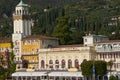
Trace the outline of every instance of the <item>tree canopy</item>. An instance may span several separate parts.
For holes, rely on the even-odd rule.
[[[14,56],[13,50],[12,52],[4,53],[7,54],[6,57],[2,56],[0,56],[0,63],[2,63],[0,67],[0,79],[4,79],[3,80],[9,77],[11,77],[12,73],[14,73],[16,69],[16,63],[15,65],[14,60],[15,54]],[[13,48],[13,43],[11,41],[11,48]]]
[[[82,36],[85,35],[89,33],[104,35],[108,36],[111,39],[120,39],[119,35],[120,33],[120,22],[119,18],[120,10],[120,1],[118,0],[76,0],[34,0],[22,0],[26,3],[30,5],[31,5],[30,10],[31,17],[33,22],[34,22],[34,26],[32,28],[32,34],[36,34],[43,35],[51,36],[59,34],[64,38],[66,37],[66,39],[61,39],[63,40],[61,44],[75,44],[82,43]],[[0,8],[1,6],[0,13],[0,37],[9,36],[13,33],[12,14],[14,11],[15,6],[19,3],[19,0],[12,0],[8,1],[0,0]],[[57,26],[60,26],[60,22],[57,20],[60,20],[61,17],[66,17],[67,19],[66,24],[65,22],[64,28],[66,25],[67,31],[67,32],[72,31],[69,33],[65,34],[61,32],[61,34],[56,32],[61,28],[57,28]],[[67,42],[65,41],[69,39],[68,38],[72,39]],[[112,19],[115,18],[114,20]]]
[[[82,74],[86,76],[91,76],[93,73],[92,69],[93,71],[93,66],[95,66],[95,74],[96,76],[99,75],[103,76],[104,75],[107,73],[107,63],[104,61],[93,61],[89,60],[91,61],[83,61],[81,65]]]

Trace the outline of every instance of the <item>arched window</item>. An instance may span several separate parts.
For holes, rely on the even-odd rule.
[[[65,68],[65,60],[63,59],[61,63],[62,63],[62,66],[60,67]]]
[[[45,63],[43,59],[41,62],[41,68],[44,68],[45,67]]]
[[[28,11],[26,9],[26,14],[28,14]]]
[[[14,44],[16,45],[14,46],[18,45],[17,41],[16,40]]]
[[[25,11],[23,9],[23,14],[25,14]]]
[[[28,68],[28,60],[22,60],[22,68]]]
[[[53,61],[51,59],[49,62],[49,67],[52,68],[53,68]]]
[[[18,80],[21,80],[21,77],[18,77]]]
[[[57,59],[55,62],[55,67],[58,68],[59,68],[59,61]]]
[[[77,58],[75,61],[75,68],[79,68],[79,62]]]
[[[21,11],[20,9],[20,13],[21,15]]]
[[[72,60],[70,58],[68,61],[68,68],[71,68],[72,66]]]
[[[16,14],[19,14],[19,11],[17,10]]]
[[[21,33],[21,31],[18,32]]]
[[[25,9],[25,14],[26,16],[27,12]]]

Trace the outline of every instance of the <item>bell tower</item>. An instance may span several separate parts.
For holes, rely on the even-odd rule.
[[[13,14],[14,24],[14,33],[18,33],[23,35],[21,36],[24,37],[31,35],[31,23],[30,16],[28,10],[29,6],[26,4],[24,4],[22,0],[21,0],[18,5],[17,5],[15,9],[15,13]]]
[[[27,36],[31,35],[31,21],[28,9],[29,9],[29,5],[28,5],[22,2],[24,1],[21,0],[17,6],[16,5],[15,12],[13,14],[13,24],[14,26],[13,31],[14,31],[12,35],[12,39],[14,47],[13,49],[15,56],[15,60],[17,63],[21,62],[21,41],[23,37],[27,37]],[[21,67],[20,63],[19,65],[18,63],[17,67]]]

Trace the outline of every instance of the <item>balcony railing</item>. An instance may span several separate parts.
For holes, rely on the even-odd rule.
[[[22,53],[22,55],[37,55],[39,53],[37,52],[25,52],[27,53]]]
[[[105,48],[98,48],[97,47],[96,52],[120,52],[120,48],[111,48],[113,49],[108,48],[104,49]]]
[[[38,63],[38,60],[29,60],[29,63]]]

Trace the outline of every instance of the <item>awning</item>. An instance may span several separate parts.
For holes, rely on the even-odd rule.
[[[64,77],[83,77],[82,73],[80,72],[50,72],[49,71],[48,76],[52,76],[50,77],[54,76],[58,76],[59,78],[59,76]],[[12,74],[12,77],[27,76],[46,76],[47,74],[47,72],[16,72]]]
[[[81,72],[51,72],[47,75],[52,76],[57,76],[70,77],[83,77],[83,76]]]
[[[13,77],[20,76],[42,76],[47,75],[45,73],[47,72],[16,72],[12,74]]]

